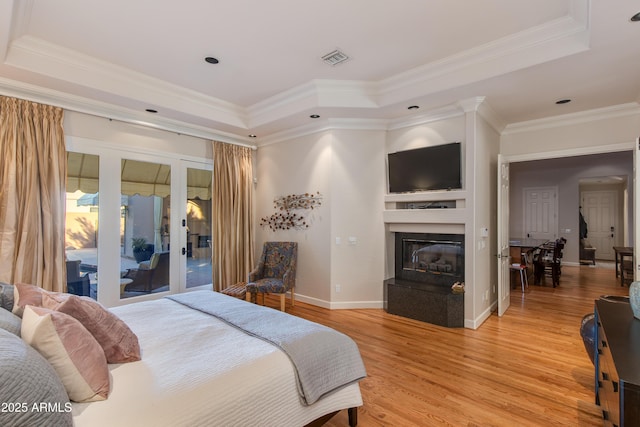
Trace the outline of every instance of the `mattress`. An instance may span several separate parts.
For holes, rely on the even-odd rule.
[[[295,374],[290,360],[280,349],[262,340],[253,337],[209,315],[164,298],[113,308],[113,312],[126,322],[138,337],[142,354],[142,361],[110,366],[111,390],[108,400],[98,402],[73,404],[73,419],[76,427],[115,426],[246,426],[250,425],[271,426],[302,426],[327,413],[363,405],[359,385],[355,383],[327,396],[310,406],[302,405],[298,391]]]

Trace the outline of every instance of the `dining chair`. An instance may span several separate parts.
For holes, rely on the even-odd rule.
[[[529,288],[528,287],[528,278],[527,269],[528,261],[527,252],[521,253],[521,258],[520,263],[512,263],[510,266],[510,270],[519,272],[520,280],[523,294],[525,291],[525,287]]]

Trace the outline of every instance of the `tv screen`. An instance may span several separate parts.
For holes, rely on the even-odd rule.
[[[388,154],[388,166],[389,188],[390,193],[397,193],[434,190],[462,189],[461,176],[461,142],[446,144],[396,152]]]

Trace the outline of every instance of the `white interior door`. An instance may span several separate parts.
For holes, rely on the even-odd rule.
[[[596,253],[597,259],[614,261],[614,255],[613,246],[622,246],[622,230],[619,226],[618,215],[618,192],[611,190],[599,190],[597,191],[583,191],[581,197],[581,202],[583,215],[587,224],[587,238],[590,244],[596,248]]]
[[[510,306],[510,290],[509,251],[509,163],[505,161],[501,155],[498,155],[498,237],[497,235],[499,252],[497,255],[498,269],[498,315],[502,316]]]
[[[536,239],[555,240],[557,236],[558,225],[557,224],[557,187],[537,187],[533,188],[523,188],[525,205],[524,214],[525,215],[524,222],[525,227],[524,236]]]

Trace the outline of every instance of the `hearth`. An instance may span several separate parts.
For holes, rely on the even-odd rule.
[[[386,307],[389,313],[448,327],[464,327],[464,294],[452,294],[451,286],[456,282],[464,282],[464,235],[432,233],[395,233],[395,277],[385,281]]]

